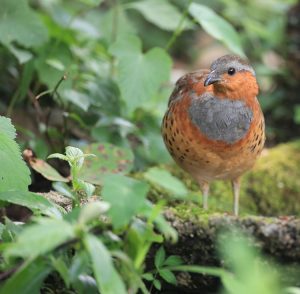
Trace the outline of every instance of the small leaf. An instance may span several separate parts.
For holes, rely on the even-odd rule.
[[[176,277],[175,276],[170,270],[166,269],[160,269],[159,272],[160,276],[167,282],[171,284],[172,284],[176,285],[177,283]]]
[[[50,155],[46,158],[50,159],[52,158],[56,158],[66,161],[68,161],[68,157],[62,154],[58,153],[55,153]]]
[[[154,264],[155,262],[155,266],[158,270],[162,266],[165,260],[165,251],[163,247],[161,246],[157,252],[156,251],[155,257]]]
[[[238,55],[245,56],[241,45],[241,41],[239,36],[231,24],[221,17],[208,7],[197,3],[192,3],[189,8],[189,12],[202,27],[206,32],[218,40],[222,41],[228,48]]]
[[[155,279],[153,282],[154,287],[158,290],[161,290],[161,282],[159,280]]]
[[[50,258],[52,266],[53,266],[55,270],[59,273],[63,280],[66,286],[69,288],[70,282],[68,270],[68,267],[62,256],[56,258],[52,256]]]
[[[90,256],[92,262],[92,266],[97,283],[101,294],[126,294],[127,292],[125,286],[118,273],[115,269],[112,260],[110,253],[107,249],[99,239],[92,235],[86,235],[84,239],[84,244]]]
[[[142,278],[148,281],[153,281],[154,279],[154,277],[152,273],[146,273],[142,275]]]
[[[168,257],[165,261],[163,265],[166,266],[175,266],[180,265],[184,262],[183,261],[180,256],[172,255]]]
[[[111,207],[107,214],[112,218],[112,223],[115,228],[119,228],[128,224],[133,216],[137,214],[144,207],[145,203],[146,196],[150,187],[144,182],[120,175],[107,175],[104,179],[102,191],[102,196],[104,200],[111,204]]]
[[[106,212],[110,207],[109,203],[102,201],[94,201],[83,206],[81,209],[78,222],[84,224],[85,224],[97,218],[102,214]]]
[[[1,192],[0,195],[0,200],[19,205],[24,206],[32,210],[38,210],[39,212],[50,216],[61,217],[61,213],[56,205],[47,199],[37,194],[31,192],[17,191],[9,191],[7,192]]]
[[[96,188],[94,185],[81,180],[80,179],[77,183],[79,184],[80,190],[81,190],[85,193],[87,197],[91,197],[93,194]]]
[[[69,179],[66,178],[60,175],[53,167],[43,160],[42,159],[34,158],[29,158],[28,162],[31,167],[37,172],[41,174],[47,179],[51,181],[69,182]]]
[[[88,95],[86,95],[82,92],[77,91],[72,89],[64,89],[61,94],[64,99],[64,100],[68,101],[72,103],[84,111],[88,111],[91,101]]]
[[[64,196],[65,196],[71,199],[75,199],[76,196],[74,196],[73,192],[69,186],[63,182],[53,182],[52,185],[53,189],[58,192]]]
[[[44,62],[52,67],[58,70],[63,71],[65,70],[65,66],[64,65],[60,60],[54,59],[48,59]]]
[[[74,230],[72,226],[68,223],[62,220],[46,218],[43,218],[41,223],[32,225],[25,228],[22,232],[18,237],[16,242],[11,244],[3,254],[7,257],[13,256],[28,257],[34,257],[46,253],[50,251],[62,243],[70,239],[75,237]]]
[[[187,195],[188,191],[184,184],[177,178],[172,175],[166,170],[161,169],[156,167],[155,167],[148,169],[144,174],[145,179],[146,179],[155,185],[159,186],[164,189],[166,190],[173,195],[177,197],[183,197]]]

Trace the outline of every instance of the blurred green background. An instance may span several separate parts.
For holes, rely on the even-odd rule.
[[[177,0],[146,0],[140,1],[102,0],[0,0],[0,96],[0,113],[11,117],[18,130],[23,147],[31,147],[41,159],[53,151],[62,151],[66,145],[84,146],[90,141],[107,142],[132,148],[135,154],[137,169],[152,164],[170,162],[160,135],[160,123],[167,104],[168,97],[177,78],[189,71],[201,68],[207,68],[214,59],[229,52],[245,54],[256,69],[260,90],[259,99],[266,117],[267,133],[267,146],[299,138],[300,110],[299,88],[300,66],[300,8],[296,0],[242,0],[181,1]]]

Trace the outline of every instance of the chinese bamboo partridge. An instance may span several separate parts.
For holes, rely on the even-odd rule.
[[[203,208],[207,210],[209,187],[210,183],[215,180],[230,180],[232,183],[234,198],[233,213],[238,216],[240,181],[240,176],[251,168],[262,151],[265,140],[265,127],[263,114],[257,99],[258,87],[254,70],[246,60],[234,55],[225,55],[214,61],[211,65],[210,70],[199,70],[185,75],[178,80],[169,100],[168,109],[163,119],[162,128],[162,133],[166,147],[178,165],[190,174],[199,183],[203,197]]]

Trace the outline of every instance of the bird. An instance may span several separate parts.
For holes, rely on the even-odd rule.
[[[239,209],[240,179],[243,174],[252,168],[263,149],[265,141],[265,123],[263,114],[257,97],[259,90],[255,72],[248,60],[237,55],[228,54],[218,58],[211,63],[210,69],[202,69],[185,74],[177,81],[168,101],[168,107],[162,121],[161,131],[164,142],[170,154],[178,165],[192,176],[199,185],[202,192],[203,209],[207,210],[209,190],[211,182],[218,180],[227,180],[231,181],[233,193],[233,214],[238,217]]]

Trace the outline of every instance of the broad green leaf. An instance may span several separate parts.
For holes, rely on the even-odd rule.
[[[183,197],[187,195],[188,191],[184,184],[178,179],[172,175],[166,170],[161,169],[156,167],[155,167],[148,169],[144,174],[145,179],[146,179],[150,182],[164,189],[169,193],[175,196],[179,197]]]
[[[160,48],[153,48],[144,54],[142,51],[142,46],[141,41],[138,37],[131,35],[120,39],[110,47],[110,51],[117,59],[117,80],[121,89],[122,99],[125,101],[127,109],[126,110],[128,115],[132,115],[133,111],[139,107],[156,93],[161,85],[169,79],[170,72],[172,63],[170,58],[166,51]]]
[[[11,120],[10,118],[5,118],[7,117],[0,116],[0,134],[4,134],[8,136],[11,139],[15,139],[16,137],[16,130],[14,126],[12,125]]]
[[[23,264],[12,277],[10,277],[0,290],[0,294],[16,293],[29,294],[37,294],[41,293],[40,291],[43,281],[51,271],[48,263],[44,260],[34,259],[35,260],[30,260]]]
[[[189,12],[208,34],[221,41],[233,52],[242,56],[245,56],[241,45],[241,41],[239,36],[231,24],[221,17],[208,7],[197,3],[192,3],[189,8]]]
[[[161,246],[157,252],[156,251],[154,262],[157,269],[159,269],[163,264],[165,260],[165,251],[163,247]]]
[[[51,216],[55,216],[59,218],[62,215],[56,205],[47,199],[41,196],[31,192],[25,191],[8,191],[6,192],[0,192],[0,200],[3,201],[23,206],[28,208],[32,210],[38,210],[40,213]]]
[[[64,242],[71,239],[75,237],[74,229],[71,224],[63,220],[46,218],[42,218],[44,219],[40,219],[40,223],[36,224],[26,227],[18,237],[16,242],[10,245],[3,254],[7,257],[12,256],[29,257],[33,257],[41,255],[46,253],[52,250]]]
[[[160,276],[167,282],[175,285],[177,284],[177,281],[175,276],[170,270],[166,269],[160,269],[159,272]]]
[[[50,65],[46,62],[50,60],[55,60],[61,64],[65,68],[68,73],[71,66],[74,62],[70,49],[66,44],[61,42],[53,46],[49,45],[48,43],[43,46],[36,48],[37,56],[34,60],[34,66],[37,71],[40,82],[44,83],[48,88],[52,90],[57,84],[64,75],[66,73],[63,71],[56,68],[58,67],[53,67],[53,63]],[[68,79],[63,81],[59,87],[59,92],[64,100],[65,102],[65,98],[63,95],[63,91],[72,87],[72,83],[70,79]]]
[[[48,33],[46,28],[43,24],[38,15],[34,10],[29,7],[28,1],[22,0],[23,1],[15,0],[1,0],[0,3],[1,7],[0,12],[0,42],[5,44],[9,44],[15,42],[26,47],[38,46],[46,42],[48,38]]]
[[[123,148],[107,143],[94,143],[87,146],[83,149],[84,153],[88,153],[95,154],[97,157],[86,157],[82,168],[79,172],[79,178],[87,182],[98,185],[102,185],[103,181],[104,175],[112,173],[124,174],[129,172],[133,166],[133,154],[130,149]]]
[[[160,28],[164,30],[171,31],[175,30],[177,28],[182,16],[180,11],[174,6],[166,0],[162,1],[163,0],[147,0],[143,1],[138,1],[131,3],[128,7],[138,10],[145,18],[147,20]],[[190,21],[189,23],[187,19],[183,28],[191,27]]]
[[[35,158],[30,158],[28,161],[31,167],[37,172],[41,174],[47,179],[51,181],[69,182],[70,181],[69,179],[62,176],[50,165],[48,163],[41,159]]]
[[[101,294],[126,294],[127,292],[125,286],[118,273],[115,269],[112,260],[110,253],[108,250],[98,238],[92,235],[87,235],[84,239],[84,244],[90,256],[92,262],[92,266],[97,283]]]
[[[145,203],[146,196],[149,190],[148,184],[144,182],[120,175],[107,175],[104,179],[102,193],[103,199],[107,202],[111,204],[111,207],[107,214],[112,218],[112,223],[115,228],[119,228],[128,224],[133,216],[140,212],[140,210],[144,207]]]
[[[15,136],[16,136],[14,128],[11,123],[7,118],[0,116],[0,167],[1,165],[0,174],[0,192],[12,190],[27,191],[29,185],[31,181],[30,176],[30,172],[28,168],[22,158],[19,147],[14,140]]]

